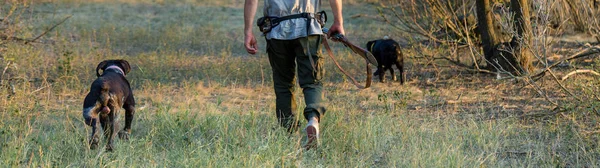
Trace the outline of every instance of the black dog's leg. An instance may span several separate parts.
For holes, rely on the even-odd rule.
[[[395,63],[397,68],[399,69],[400,76],[400,80],[401,84],[404,84],[405,80],[405,75],[403,66],[403,62],[401,61],[402,62],[397,62]]]
[[[131,129],[132,123],[134,116],[135,112],[135,108],[134,105],[130,104],[126,102],[126,103],[124,106],[125,112],[125,124],[124,129],[119,132],[119,138],[122,139],[129,140],[129,136],[131,133]]]
[[[394,70],[392,66],[390,66],[389,69],[390,73],[392,77],[392,81],[396,81],[397,79],[395,75]]]
[[[96,119],[92,119],[91,125],[92,129],[92,131],[89,142],[90,148],[92,150],[97,148],[98,147],[99,139],[97,127],[97,124]]]
[[[381,70],[379,66],[373,74],[373,76],[378,76]]]
[[[385,82],[385,71],[386,71],[383,66],[383,65],[380,64],[378,67],[378,70],[377,70],[379,73],[380,82],[383,82],[381,83]]]
[[[406,76],[404,70],[404,55],[399,47],[397,45],[396,50],[397,56],[398,56],[395,62],[396,66],[399,70],[400,76],[400,80],[401,84],[405,84],[404,83],[406,79]]]

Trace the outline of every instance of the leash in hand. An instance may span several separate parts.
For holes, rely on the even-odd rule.
[[[344,35],[337,33],[333,35],[331,37],[340,42],[345,46],[350,49],[355,53],[359,55],[368,61],[369,63],[375,65],[373,66],[378,66],[378,65],[377,61],[372,53],[365,49],[351,43]],[[327,28],[323,28],[323,32],[326,34],[328,33],[328,29]]]
[[[351,76],[342,68],[334,57],[333,53],[329,45],[328,46],[327,38],[325,38],[322,42],[328,53],[328,54],[340,71],[349,78],[356,87],[360,89],[365,89],[370,87],[371,86],[372,78],[372,71],[370,65],[371,64],[377,66],[377,62],[373,55],[368,51],[357,46],[349,42],[343,35],[338,33],[339,34],[334,34],[332,38],[333,38],[339,42],[343,43],[344,45],[345,46],[349,48],[354,52],[358,54],[364,58],[366,62],[366,65],[367,77],[365,86],[360,85],[355,79]],[[328,32],[328,29],[323,27],[323,31],[326,36]]]

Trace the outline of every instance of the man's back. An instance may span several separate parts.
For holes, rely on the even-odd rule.
[[[264,16],[275,17],[281,17],[298,14],[305,13],[315,14],[320,10],[321,2],[320,0],[264,0]],[[306,27],[309,26],[310,27],[308,33],[309,35],[323,34],[320,26],[316,19],[310,19],[310,24],[306,23],[307,18],[295,18],[293,19],[285,20],[280,22],[278,26],[273,27],[270,32],[266,35],[268,40],[269,39],[289,40],[307,36],[307,32]]]

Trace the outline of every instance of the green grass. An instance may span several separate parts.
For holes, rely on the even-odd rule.
[[[175,111],[174,107],[167,105],[158,105],[152,110],[139,110],[131,141],[116,141],[117,149],[113,152],[105,152],[101,150],[88,150],[86,143],[89,129],[83,127],[79,112],[74,110],[41,110],[45,107],[38,106],[29,112],[33,114],[15,114],[3,115],[2,130],[2,165],[8,166],[47,167],[83,167],[101,165],[111,167],[182,167],[186,166],[217,167],[287,167],[291,166],[306,167],[324,166],[343,167],[370,167],[374,166],[389,167],[467,167],[490,166],[497,167],[515,166],[522,167],[573,166],[578,167],[598,164],[597,155],[599,149],[586,147],[592,142],[585,142],[565,125],[533,124],[528,128],[524,128],[512,120],[499,122],[495,121],[458,120],[407,114],[369,114],[331,110],[323,120],[322,145],[318,150],[306,151],[301,149],[302,134],[289,134],[276,126],[273,115],[265,108],[244,111],[232,110],[225,114],[203,114],[219,111],[216,106],[207,105],[203,109]],[[353,104],[339,103],[338,109],[351,109]],[[582,156],[571,156],[571,152]],[[44,113],[36,113],[32,111],[44,111]]]
[[[302,150],[303,133],[288,134],[276,124],[270,69],[264,50],[264,42],[260,38],[261,52],[255,56],[248,56],[242,47],[242,1],[149,1],[131,2],[126,0],[85,2],[85,1],[36,2],[18,10],[11,18],[23,20],[13,35],[23,38],[32,38],[65,17],[71,15],[69,20],[32,45],[4,41],[0,69],[5,70],[0,89],[0,167],[276,167],[600,167],[599,134],[582,132],[597,129],[598,117],[593,114],[593,109],[579,108],[575,102],[569,112],[538,118],[519,118],[520,114],[552,111],[534,91],[516,93],[511,81],[482,82],[493,77],[469,74],[449,75],[433,83],[427,82],[429,70],[409,55],[406,68],[411,77],[406,85],[375,83],[372,89],[356,90],[326,57],[326,100],[328,111],[322,120],[322,145],[316,150]],[[105,59],[127,59],[132,65],[132,71],[127,77],[132,85],[137,103],[137,112],[130,141],[116,140],[116,151],[90,150],[87,145],[90,129],[82,122],[81,109],[83,99],[95,77],[96,64]],[[367,2],[351,1],[345,8],[347,34],[358,44],[390,34],[390,27],[365,17],[351,18],[357,14],[376,15],[376,9]],[[362,59],[335,43],[334,49],[343,66],[354,75],[364,78]],[[580,78],[573,85],[590,94],[597,92],[598,79]],[[4,3],[0,13],[5,16],[12,4]]]

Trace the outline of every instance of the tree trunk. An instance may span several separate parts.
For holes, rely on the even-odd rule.
[[[512,39],[514,40],[511,43],[514,50],[515,56],[518,61],[519,65],[521,69],[517,69],[521,74],[530,72],[533,70],[532,61],[533,55],[529,46],[532,45],[532,31],[530,19],[530,14],[529,10],[530,6],[528,0],[511,0],[511,9],[514,14],[513,17],[513,24],[516,29],[517,33],[517,37]]]
[[[477,19],[478,23],[478,27],[480,34],[482,45],[484,56],[487,61],[489,66],[489,61],[491,61],[494,54],[495,46],[499,43],[498,36],[495,31],[493,23],[493,13],[491,7],[490,0],[477,0],[476,3]]]
[[[478,26],[481,36],[482,46],[488,69],[494,69],[501,73],[509,73],[512,75],[520,76],[529,72],[533,69],[532,62],[532,54],[530,50],[527,46],[531,44],[532,33],[531,29],[528,0],[511,0],[511,10],[514,12],[513,23],[517,33],[510,42],[504,42],[500,41],[500,32],[496,31],[501,29],[492,27],[500,24],[494,24],[492,7],[489,0],[477,0],[476,2],[478,22]]]

